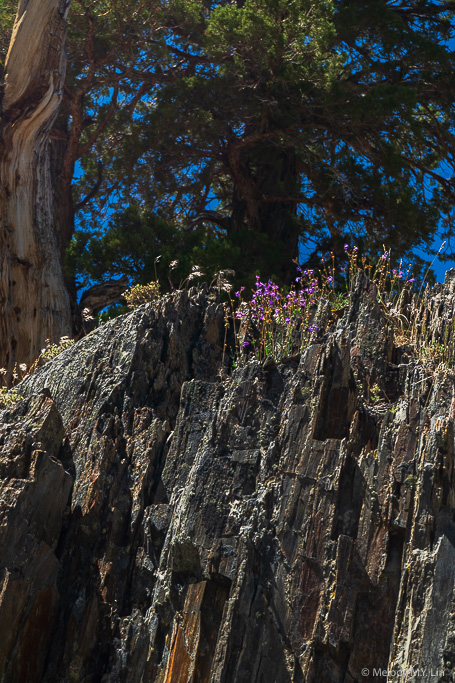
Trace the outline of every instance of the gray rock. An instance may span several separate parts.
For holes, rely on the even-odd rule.
[[[454,372],[445,364],[436,368],[416,362],[411,348],[395,346],[391,324],[377,302],[374,285],[360,275],[345,315],[298,358],[264,366],[254,361],[228,375],[223,371],[224,312],[215,294],[207,288],[176,293],[101,327],[23,381],[18,389],[24,400],[0,414],[0,580],[0,681],[57,683],[86,682],[249,683],[396,681],[395,670],[415,681],[449,681],[455,670],[455,573]],[[423,340],[436,340],[446,333],[455,298],[450,283],[423,297],[407,303],[416,310]],[[378,385],[382,401],[371,401],[372,384]]]

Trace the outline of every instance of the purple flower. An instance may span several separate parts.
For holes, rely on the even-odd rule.
[[[415,282],[415,278],[412,278],[408,280],[407,283],[411,283]]]
[[[327,278],[327,282],[331,283],[332,281],[333,283],[333,278],[334,277],[330,276]]]
[[[242,343],[242,347],[244,348],[250,345],[250,342],[249,341],[245,341]]]
[[[385,253],[381,256],[381,259],[387,259],[388,255],[389,254]]]
[[[347,251],[349,250],[349,245],[347,244],[344,245],[344,250]]]
[[[358,247],[356,245],[353,249],[354,252],[357,252],[358,251]]]

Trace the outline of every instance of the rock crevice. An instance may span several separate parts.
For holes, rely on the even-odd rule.
[[[449,680],[455,670],[454,571],[455,535],[454,429],[455,373],[444,364],[433,370],[414,359],[410,349],[396,344],[386,315],[377,303],[374,285],[360,275],[345,314],[299,357],[268,365],[253,361],[227,375],[223,372],[224,314],[216,293],[206,288],[176,293],[101,327],[20,383],[21,402],[0,413],[1,478],[0,575],[0,679],[5,681],[90,682],[323,682],[389,680],[372,670],[424,668],[442,671],[439,681]],[[439,317],[454,306],[451,283],[437,291],[443,304],[428,307],[426,324],[443,329]]]

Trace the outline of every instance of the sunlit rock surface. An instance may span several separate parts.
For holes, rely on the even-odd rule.
[[[376,289],[361,275],[346,309],[302,356],[264,365],[255,361],[226,375],[223,310],[215,292],[207,289],[180,292],[106,324],[30,376],[17,389],[25,398],[0,414],[1,475],[0,532],[0,681],[25,683],[212,682],[252,683],[397,681],[396,672],[406,670],[409,681],[450,681],[455,668],[455,503],[454,454],[455,374],[445,366],[414,360],[412,349],[394,340],[390,322],[376,301]],[[418,318],[423,337],[443,343],[453,331],[454,285],[451,280],[425,296]]]

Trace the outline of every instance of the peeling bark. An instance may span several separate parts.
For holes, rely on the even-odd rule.
[[[5,68],[4,91],[1,111],[0,146],[0,217],[1,221],[0,244],[0,363],[11,373],[16,362],[30,363],[37,357],[45,339],[56,340],[71,333],[70,303],[65,285],[58,253],[58,241],[55,233],[53,199],[49,151],[49,133],[59,109],[65,72],[65,42],[66,18],[71,0],[20,0]]]

